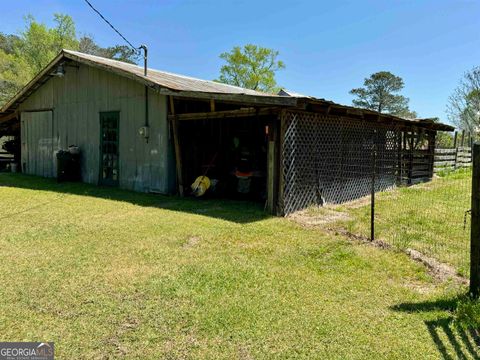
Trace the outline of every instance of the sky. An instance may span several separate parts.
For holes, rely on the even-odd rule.
[[[134,44],[146,44],[149,49],[149,67],[206,79],[217,79],[222,62],[218,54],[230,50],[233,46],[251,43],[278,50],[287,68],[278,72],[277,81],[280,86],[293,91],[350,105],[352,100],[349,90],[363,84],[364,78],[377,71],[389,71],[403,78],[406,85],[402,94],[410,98],[410,108],[416,111],[420,117],[438,117],[443,121],[448,122],[445,110],[448,98],[465,71],[480,65],[480,1],[415,0],[341,1],[321,1],[245,0],[240,1],[218,0],[187,1],[171,0],[89,0]],[[112,30],[81,0],[17,0],[13,2],[3,0],[0,18],[0,33],[18,33],[24,26],[24,15],[31,14],[39,21],[51,25],[54,12],[66,13],[74,18],[78,34],[90,34],[102,46],[123,44],[123,40]]]

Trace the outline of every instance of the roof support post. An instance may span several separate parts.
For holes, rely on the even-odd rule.
[[[175,152],[176,167],[177,183],[178,189],[178,193],[182,198],[184,195],[183,178],[183,174],[182,161],[180,143],[179,139],[178,122],[177,117],[175,114],[172,118],[172,124],[173,136]]]

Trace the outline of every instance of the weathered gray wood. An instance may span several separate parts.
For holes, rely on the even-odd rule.
[[[277,168],[276,163],[276,155],[277,151],[276,146],[277,128],[276,123],[272,121],[269,125],[269,133],[267,167],[267,204],[266,208],[269,213],[274,214],[275,210],[275,201],[277,192],[276,181],[276,172]]]
[[[169,141],[169,126],[167,122],[167,98],[149,90],[150,137],[148,143],[137,131],[144,125],[145,115],[145,87],[136,81],[81,64],[78,68],[67,66],[64,78],[52,77],[21,104],[19,109],[23,118],[28,111],[49,108],[54,108],[53,130],[50,136],[55,150],[64,149],[73,144],[79,146],[82,153],[82,179],[86,182],[95,184],[99,181],[100,111],[120,111],[120,132],[119,136],[120,156],[119,166],[120,170],[119,187],[127,189],[146,192],[151,191],[166,193],[172,193],[174,189],[175,177],[173,150]],[[32,139],[27,136],[27,143],[22,144],[22,163],[32,164],[34,160],[28,149],[31,145]]]
[[[262,108],[258,109],[252,108],[247,109],[243,109],[211,112],[189,113],[169,115],[169,120],[172,121],[174,116],[176,120],[181,121],[203,120],[208,119],[237,118],[240,118],[254,116],[259,116],[270,115],[278,113],[279,109],[277,108]]]
[[[180,196],[184,196],[183,173],[182,163],[182,159],[180,143],[178,127],[178,122],[175,115],[173,118],[172,123],[173,137],[175,150],[176,166],[178,192]]]
[[[456,150],[457,149],[453,148],[451,149],[435,149],[435,153],[450,154],[455,154]]]
[[[55,161],[54,138],[52,137],[53,127],[53,110],[49,111],[27,112],[22,115],[23,131],[23,136],[25,136],[28,146],[23,149],[27,152],[22,155],[22,163],[25,161],[24,171],[28,174],[46,177],[55,177],[54,167]]]

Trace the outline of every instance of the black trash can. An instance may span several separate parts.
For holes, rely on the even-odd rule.
[[[69,151],[60,150],[57,154],[57,181],[60,182],[70,181],[74,182],[81,181],[81,171],[80,154],[73,154]]]

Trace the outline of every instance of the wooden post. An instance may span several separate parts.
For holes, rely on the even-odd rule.
[[[456,170],[457,166],[458,148],[457,144],[458,138],[458,134],[456,130],[455,132],[454,139],[454,143],[455,155],[453,169]]]
[[[397,186],[401,186],[402,184],[402,178],[403,174],[402,173],[403,168],[402,167],[402,131],[399,131],[397,135],[397,144],[398,150],[397,148],[398,153],[397,166]]]
[[[413,184],[413,171],[414,151],[414,139],[415,133],[412,129],[411,133],[410,142],[409,170],[409,175],[408,184],[411,185]]]
[[[464,145],[465,135],[465,130],[462,130],[461,139],[461,146],[463,149]]]
[[[284,173],[283,156],[284,146],[286,127],[286,118],[287,114],[285,109],[282,109],[279,115],[279,143],[277,147],[279,161],[278,172],[279,176],[278,181],[277,212],[277,216],[281,216],[285,215],[285,203],[284,192],[285,182]]]
[[[377,151],[376,146],[376,130],[374,130],[373,134],[372,155],[371,153],[372,159],[372,169],[371,192],[371,229],[370,240],[373,241],[375,240],[375,198],[376,166]]]
[[[180,196],[184,196],[183,180],[182,167],[181,152],[179,139],[178,128],[178,121],[174,115],[172,122],[172,124],[174,143],[175,152],[176,166],[176,171],[177,177],[178,191]]]
[[[267,199],[266,208],[269,213],[274,214],[276,208],[275,204],[275,200],[277,195],[276,191],[277,191],[275,184],[277,178],[276,175],[276,144],[276,137],[277,127],[274,121],[269,121],[268,128],[268,155],[267,160],[268,164],[267,169]]]
[[[429,170],[429,179],[433,178],[434,172],[435,152],[436,134],[437,133],[432,131],[427,133],[428,135],[428,150]]]
[[[480,143],[474,143],[473,148],[473,165],[472,182],[471,205],[471,232],[470,267],[470,293],[474,298],[478,298],[480,291]]]

